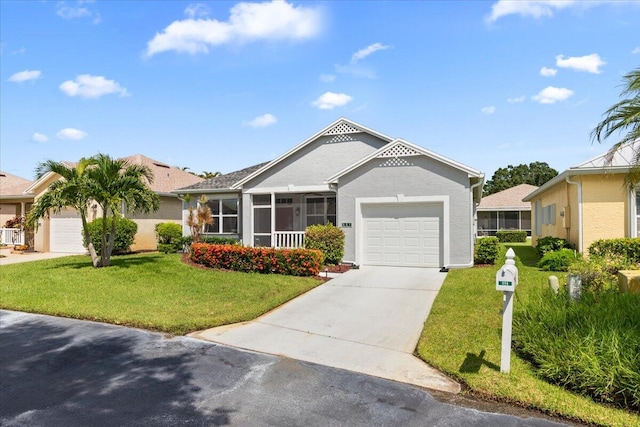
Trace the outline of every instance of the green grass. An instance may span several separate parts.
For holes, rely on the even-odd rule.
[[[550,414],[598,425],[627,427],[640,426],[640,417],[636,414],[598,404],[587,398],[576,395],[540,379],[531,365],[512,352],[510,374],[500,374],[501,326],[502,293],[495,290],[495,273],[505,260],[502,255],[497,265],[491,268],[476,268],[450,271],[434,303],[424,328],[416,350],[418,356],[432,365],[467,385],[471,394],[538,409]],[[543,272],[534,267],[538,259],[535,249],[527,244],[510,244],[517,256],[516,263],[519,270],[519,284],[516,290],[514,309],[518,310],[521,300],[534,290],[548,287],[548,275],[557,275],[562,284],[565,280],[565,273]]]
[[[182,263],[180,255],[145,254],[114,257],[109,268],[93,268],[88,256],[74,256],[34,262],[0,266],[0,308],[91,320],[181,334],[216,326],[250,320],[317,286],[321,281],[313,278],[203,270]]]

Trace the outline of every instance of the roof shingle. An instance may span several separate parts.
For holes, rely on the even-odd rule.
[[[205,180],[204,181],[180,188],[177,190],[199,190],[222,189],[230,189],[236,183],[269,163],[270,162],[266,162],[255,165],[236,171]]]
[[[12,195],[18,196],[18,195],[22,196],[24,192],[30,185],[32,181],[1,171],[0,172],[0,196],[7,196]]]
[[[514,187],[483,197],[478,207],[478,210],[491,210],[508,208],[523,209],[530,209],[531,205],[530,202],[522,202],[523,198],[537,189],[537,186],[526,184],[521,184]]]

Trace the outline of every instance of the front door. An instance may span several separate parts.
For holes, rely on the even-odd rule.
[[[276,207],[276,231],[294,231],[294,211],[293,207],[288,206],[286,207]]]

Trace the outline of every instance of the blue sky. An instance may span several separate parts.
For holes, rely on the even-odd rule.
[[[0,2],[0,169],[30,179],[37,162],[48,159],[72,161],[101,152],[117,157],[139,154],[192,170],[229,172],[277,157],[338,118],[346,117],[392,137],[400,137],[485,172],[488,180],[497,168],[542,160],[560,171],[604,152],[609,146],[591,145],[589,135],[608,107],[618,101],[622,76],[640,65],[640,2],[557,1],[327,2],[37,1],[5,1]]]

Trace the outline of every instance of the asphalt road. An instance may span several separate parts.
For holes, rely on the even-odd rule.
[[[0,426],[211,426],[227,425],[244,426],[561,426],[548,420],[488,413],[438,402],[428,392],[416,387],[347,371],[270,355],[248,352],[185,337],[167,337],[162,334],[97,323],[5,311],[0,311]]]

